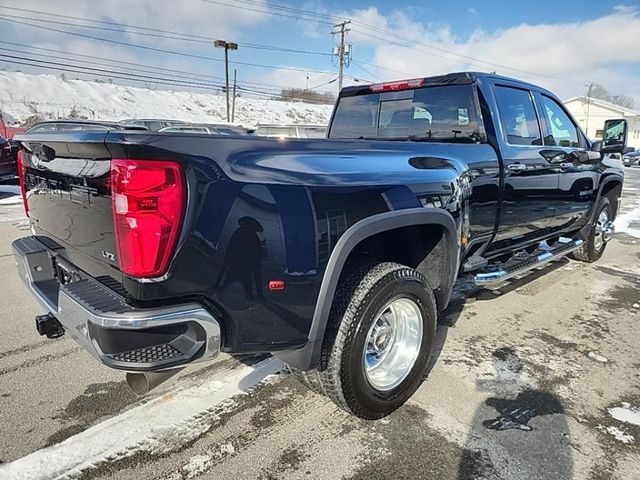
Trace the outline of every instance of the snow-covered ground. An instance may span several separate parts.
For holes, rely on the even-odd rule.
[[[23,122],[34,114],[46,119],[66,118],[74,110],[82,117],[99,120],[119,120],[127,118],[165,118],[196,122],[214,122],[226,120],[226,99],[223,95],[144,88],[80,80],[65,80],[54,75],[40,75],[17,72],[0,72],[0,111],[5,115],[5,121]],[[236,100],[235,121],[248,126],[258,123],[327,123],[333,106],[240,97]]]

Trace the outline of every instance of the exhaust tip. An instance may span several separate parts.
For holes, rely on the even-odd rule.
[[[144,395],[158,386],[168,380],[183,369],[178,368],[172,370],[157,372],[127,372],[126,377],[126,381],[129,387],[136,395],[140,396]]]

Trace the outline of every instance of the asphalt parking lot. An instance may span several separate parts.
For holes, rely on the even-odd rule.
[[[616,224],[619,232],[599,262],[590,265],[570,260],[559,261],[492,291],[475,289],[466,278],[459,281],[445,320],[452,326],[441,325],[432,369],[424,384],[408,404],[386,419],[368,423],[347,415],[323,397],[305,390],[275,359],[218,357],[213,363],[193,367],[141,399],[128,392],[123,375],[99,365],[69,339],[45,340],[36,333],[32,317],[42,312],[18,279],[9,242],[30,232],[19,199],[0,189],[0,414],[0,478],[185,479],[197,478],[324,479],[537,479],[638,480],[640,470],[640,169],[626,169],[623,209]]]

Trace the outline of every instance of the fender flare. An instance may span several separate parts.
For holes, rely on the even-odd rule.
[[[301,349],[275,352],[272,354],[300,370],[308,370],[316,367],[320,358],[321,349],[332,303],[341,273],[350,254],[359,243],[372,235],[403,227],[423,225],[433,225],[441,227],[444,233],[448,255],[448,269],[441,287],[434,292],[440,309],[446,308],[459,268],[460,254],[459,237],[456,222],[450,213],[444,209],[419,207],[386,212],[368,217],[352,225],[339,239],[331,254],[323,276],[308,337],[308,342]]]
[[[613,182],[620,183],[620,185],[624,185],[624,177],[614,173],[612,173],[603,178],[598,187],[598,193],[596,199],[596,205],[602,196],[602,193],[606,185],[607,185]],[[595,207],[590,219],[590,224],[594,220],[595,214]]]
[[[578,234],[580,238],[585,239],[588,237],[591,227],[595,220],[596,213],[596,207],[598,203],[602,197],[602,193],[606,185],[613,182],[620,183],[622,186],[624,183],[624,177],[614,173],[610,173],[599,182],[597,194],[590,213],[589,218],[587,222],[580,230]],[[618,213],[616,210],[616,215]]]

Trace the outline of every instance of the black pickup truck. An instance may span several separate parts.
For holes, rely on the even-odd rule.
[[[190,362],[208,360],[220,353],[270,352],[296,370],[312,388],[324,392],[341,407],[362,418],[380,418],[402,405],[421,384],[433,346],[438,314],[447,307],[456,276],[473,271],[477,285],[493,285],[567,254],[589,263],[599,258],[612,234],[623,183],[623,167],[606,156],[626,149],[626,121],[607,121],[603,142],[591,142],[554,94],[536,86],[500,76],[467,72],[342,89],[325,139],[263,139],[256,137],[125,131],[34,132],[20,135],[19,174],[33,234],[12,243],[21,277],[47,312],[35,320],[40,333],[54,338],[66,332],[105,365],[129,372],[130,385],[143,392]]]

